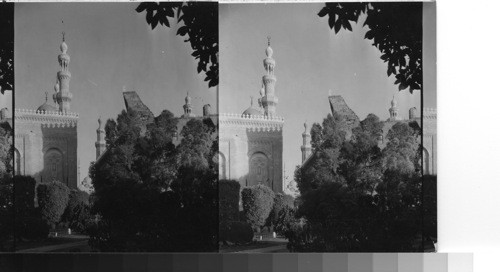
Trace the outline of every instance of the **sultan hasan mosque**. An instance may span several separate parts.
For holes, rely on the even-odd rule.
[[[272,188],[274,192],[282,192],[287,190],[283,178],[283,133],[284,119],[276,114],[276,108],[278,104],[278,98],[275,91],[276,78],[274,74],[276,62],[273,58],[273,50],[270,45],[270,38],[268,38],[268,46],[265,52],[266,56],[263,62],[265,71],[262,80],[262,87],[258,101],[258,107],[255,106],[252,99],[250,107],[241,114],[219,114],[219,179],[233,179],[238,180],[241,186],[250,186],[258,184],[263,184]],[[423,119],[417,113],[417,108],[410,108],[408,118],[403,118],[399,113],[397,102],[393,96],[389,110],[390,117],[384,122],[383,135],[379,143],[380,147],[386,146],[385,136],[391,127],[398,122],[417,122],[421,128],[423,124],[423,173],[436,175],[436,147],[437,113],[435,109],[423,109]],[[335,112],[342,116],[347,123],[349,130],[357,126],[360,121],[358,117],[349,107],[341,96],[330,94],[328,98],[332,113]],[[314,154],[310,142],[311,137],[307,124],[304,124],[305,129],[302,135],[303,142],[300,147],[302,155],[302,166],[311,162]],[[350,136],[350,130],[346,135]]]
[[[47,182],[56,180],[66,184],[69,188],[76,189],[80,180],[78,165],[77,147],[78,141],[77,134],[78,114],[70,111],[70,107],[73,96],[69,89],[69,84],[71,77],[69,70],[70,57],[67,53],[68,49],[63,32],[63,40],[60,46],[61,54],[57,57],[60,69],[57,73],[57,79],[52,97],[57,106],[51,105],[48,100],[48,93],[45,93],[45,102],[36,109],[14,109],[14,116],[15,131],[14,170],[16,174],[33,176],[37,182]]]
[[[185,97],[184,113],[178,120],[178,133],[191,118],[203,120],[218,124],[219,150],[218,158],[220,179],[236,179],[243,186],[262,184],[269,186],[276,192],[286,191],[283,178],[283,134],[284,118],[277,115],[278,98],[275,91],[276,77],[274,73],[276,62],[273,58],[273,51],[268,37],[268,46],[265,51],[264,70],[257,106],[251,100],[251,106],[239,114],[212,114],[209,104],[203,106],[203,116],[197,116],[193,113],[189,94]],[[78,139],[77,132],[78,114],[70,111],[72,96],[69,87],[71,76],[69,69],[70,57],[67,53],[68,49],[63,32],[63,40],[60,46],[61,53],[58,57],[60,69],[57,73],[57,78],[52,99],[57,105],[50,104],[47,92],[43,104],[36,109],[14,109],[15,131],[14,169],[16,174],[33,176],[37,182],[60,181],[73,189],[79,188],[80,182],[79,164],[77,151]],[[410,108],[408,118],[403,118],[399,113],[397,102],[393,97],[389,110],[390,116],[384,123],[384,136],[396,122],[417,122],[423,129],[423,166],[424,174],[436,174],[436,146],[437,114],[435,109],[423,109],[423,119],[418,116],[416,108]],[[154,116],[147,106],[143,104],[137,92],[122,92],[126,110],[133,110],[139,113],[145,125],[154,120]],[[359,118],[348,106],[341,96],[329,95],[330,110],[343,116],[351,129],[359,124]],[[99,118],[95,145],[97,166],[106,153],[105,133]],[[303,142],[300,148],[302,152],[302,165],[309,163],[315,151],[311,149],[309,127],[304,123],[305,129],[302,134]],[[386,144],[384,137],[380,138],[380,147]],[[178,144],[181,138],[175,138],[173,144]]]

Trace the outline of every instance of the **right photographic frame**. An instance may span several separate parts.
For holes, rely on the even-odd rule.
[[[412,2],[366,3],[337,3],[219,4],[219,154],[219,252],[435,252],[437,245],[437,172],[436,49],[436,2]]]

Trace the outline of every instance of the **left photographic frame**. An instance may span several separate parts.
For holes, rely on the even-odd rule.
[[[14,75],[19,91],[15,92],[13,167],[15,183],[23,193],[16,196],[16,252],[218,252],[218,167],[217,163],[218,7],[216,2],[166,3],[16,3],[14,10]]]

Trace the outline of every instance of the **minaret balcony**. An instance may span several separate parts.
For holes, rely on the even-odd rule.
[[[264,83],[273,83],[277,81],[276,77],[272,74],[267,74],[263,76],[263,79]]]
[[[60,70],[62,71],[58,71],[57,75],[59,80],[66,79],[71,77],[71,73],[68,71]]]

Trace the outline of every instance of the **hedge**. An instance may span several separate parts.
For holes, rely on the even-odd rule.
[[[259,185],[247,187],[243,189],[241,193],[243,205],[243,209],[245,216],[246,221],[251,224],[255,231],[259,231],[260,227],[264,226],[269,215],[271,211],[274,201],[274,192],[267,186],[260,184]]]
[[[239,208],[240,186],[239,182],[232,180],[220,180],[218,185],[219,195],[219,222],[224,222],[233,221],[237,220],[238,216]]]
[[[37,189],[38,201],[42,219],[49,225],[53,227],[59,222],[65,210],[69,200],[69,195],[70,191],[68,187],[60,182],[55,181],[53,182],[40,184]]]
[[[14,202],[16,213],[19,214],[25,214],[30,212],[34,207],[36,181],[33,177],[29,176],[15,176],[14,179],[15,203]]]

